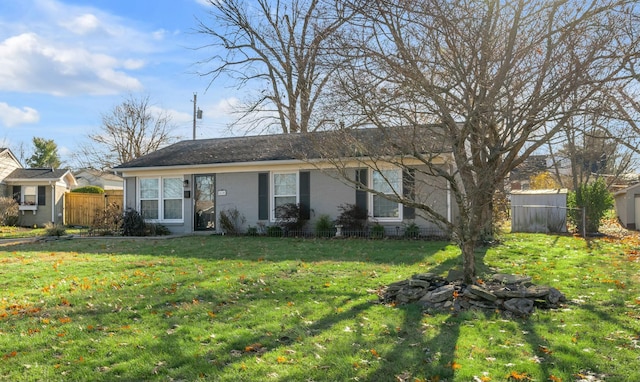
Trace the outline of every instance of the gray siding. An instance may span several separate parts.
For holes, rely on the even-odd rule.
[[[245,217],[246,221],[241,230],[245,230],[250,226],[256,227],[259,221],[258,216],[258,172],[251,172],[247,173],[229,173],[216,175],[216,191],[226,190],[226,195],[220,195],[216,196],[216,219],[219,223],[220,212],[227,210],[236,209]],[[217,224],[218,232],[220,229],[219,224]]]

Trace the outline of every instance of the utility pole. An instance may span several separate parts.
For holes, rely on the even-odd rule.
[[[193,140],[197,139],[196,138],[196,120],[197,108],[196,104],[197,100],[197,93],[194,92],[193,97]]]
[[[202,117],[203,113],[201,109],[197,108],[197,93],[194,92],[193,97],[193,140],[197,139],[196,138],[196,119],[202,119]]]

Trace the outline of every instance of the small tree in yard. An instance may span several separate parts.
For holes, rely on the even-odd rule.
[[[608,190],[606,184],[601,178],[592,183],[581,185],[578,189],[569,193],[567,204],[570,209],[568,215],[569,219],[578,229],[581,233],[586,228],[586,232],[592,233],[598,232],[602,218],[605,216],[606,212],[614,206],[614,200],[611,194]],[[584,212],[586,224],[585,226],[582,218]]]

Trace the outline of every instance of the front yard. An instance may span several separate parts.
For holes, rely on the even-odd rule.
[[[588,241],[568,236],[506,234],[501,245],[477,253],[481,278],[497,272],[531,275],[535,283],[558,287],[570,300],[561,310],[537,311],[528,318],[507,319],[498,312],[425,313],[416,305],[392,306],[377,304],[377,288],[407,278],[416,273],[433,272],[445,275],[449,269],[462,266],[456,247],[442,242],[380,240],[306,240],[252,237],[186,237],[161,240],[91,239],[0,246],[0,380],[81,380],[348,381],[574,381],[579,380],[640,381],[640,251],[640,242],[635,236],[620,240],[600,239]]]

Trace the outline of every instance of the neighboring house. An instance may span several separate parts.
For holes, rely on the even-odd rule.
[[[11,192],[10,188],[6,185],[5,179],[8,175],[16,169],[23,168],[19,161],[14,155],[8,148],[0,148],[0,197],[7,197],[11,196]]]
[[[75,179],[69,170],[41,169],[32,169],[16,168],[6,176],[4,180],[12,196],[19,204],[19,217],[18,226],[42,226],[50,222],[63,223],[64,194],[76,184]]]
[[[640,183],[639,183],[614,193],[615,208],[620,224],[626,228],[636,230],[640,228]]]
[[[428,233],[443,234],[436,225],[417,215],[415,210],[354,188],[340,180],[336,170],[309,143],[309,136],[302,134],[285,134],[182,141],[114,168],[124,179],[125,207],[140,211],[148,220],[162,224],[175,233],[189,233],[200,230],[221,230],[217,223],[221,211],[236,209],[246,219],[242,229],[274,225],[278,223],[275,207],[287,203],[298,203],[309,222],[307,230],[313,231],[314,221],[323,214],[335,219],[340,213],[339,206],[349,203],[357,205],[367,210],[371,221],[384,225],[389,234],[402,233],[406,224],[415,223]],[[414,177],[390,165],[377,172],[363,165],[363,157],[350,160],[347,174],[374,189],[386,192],[390,187],[383,184],[382,177],[392,181],[397,191],[406,194],[414,191],[417,198],[428,201],[439,213],[452,219],[455,214],[451,196],[443,179],[439,178],[428,179],[433,184],[429,189],[420,177],[427,177],[416,170]],[[435,157],[433,163],[445,165],[445,157]],[[298,159],[294,152],[305,152],[305,160]],[[364,130],[363,135],[374,134]]]
[[[123,190],[123,178],[110,172],[87,168],[88,169],[81,169],[73,173],[77,183],[77,187],[92,186],[98,186],[105,190]]]

